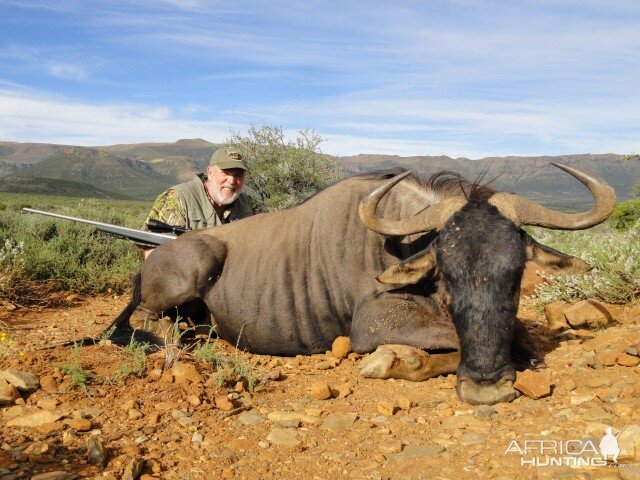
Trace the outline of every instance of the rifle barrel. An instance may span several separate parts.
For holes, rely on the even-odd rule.
[[[22,210],[29,213],[33,213],[60,219],[68,220],[95,226],[99,230],[110,234],[124,237],[133,240],[149,244],[153,246],[162,244],[175,239],[176,235],[148,232],[150,231],[139,230],[86,219],[59,214],[25,207]]]

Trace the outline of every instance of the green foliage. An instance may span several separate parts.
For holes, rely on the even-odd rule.
[[[632,227],[636,223],[640,217],[640,200],[631,200],[624,203],[618,204],[615,208],[609,219],[609,221],[616,230],[626,230]]]
[[[80,363],[80,356],[81,346],[75,346],[71,351],[69,359],[66,363],[57,365],[67,377],[73,386],[81,388],[83,390],[87,393],[87,386],[90,375],[84,370]]]
[[[207,362],[211,363],[215,372],[215,382],[218,387],[228,384],[233,384],[237,382],[244,382],[250,392],[261,389],[266,383],[266,377],[253,366],[239,356],[230,356],[226,355],[219,350],[215,342],[207,341],[197,346],[192,353],[195,357]]]
[[[19,212],[25,206],[121,225],[140,228],[149,206],[140,202],[128,202],[108,200],[65,199],[56,197],[15,195],[1,195],[0,201],[8,207],[0,212],[0,298],[23,304],[44,303],[44,297],[49,293],[60,290],[91,294],[108,291],[122,292],[129,286],[131,275],[140,268],[141,254],[129,241],[116,239],[103,234],[96,233],[94,228],[87,225],[35,215],[26,215]]]
[[[590,272],[581,275],[556,277],[550,284],[540,286],[536,289],[535,306],[539,308],[558,300],[569,301],[594,297],[609,303],[628,303],[640,298],[640,243],[637,239],[640,235],[640,222],[636,222],[634,226],[622,232],[606,224],[581,232],[555,231],[540,229],[532,229],[532,234],[539,242],[584,260],[594,267]]]
[[[262,202],[269,211],[280,210],[299,204],[325,186],[341,178],[341,171],[336,161],[320,152],[319,146],[323,140],[314,130],[300,130],[296,139],[286,141],[282,126],[264,125],[258,128],[252,124],[247,133],[232,132],[226,143],[240,150],[245,156],[250,172],[246,182],[260,197]]]
[[[149,344],[138,342],[132,338],[129,344],[123,350],[128,357],[115,374],[115,380],[122,380],[129,376],[137,376],[141,374],[145,371],[147,362],[147,352],[149,348]]]

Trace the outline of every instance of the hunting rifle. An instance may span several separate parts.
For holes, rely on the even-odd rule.
[[[145,246],[154,247],[173,240],[178,236],[188,231],[188,228],[173,226],[157,220],[150,219],[147,223],[148,231],[129,228],[96,221],[38,210],[30,208],[22,208],[23,211],[52,217],[67,220],[93,225],[100,231],[116,236],[122,237],[128,239]]]

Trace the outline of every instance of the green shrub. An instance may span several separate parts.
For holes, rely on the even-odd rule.
[[[612,226],[618,230],[627,230],[639,221],[640,215],[640,200],[631,200],[616,206],[609,220]]]

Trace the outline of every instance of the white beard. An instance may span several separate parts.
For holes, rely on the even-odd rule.
[[[210,194],[213,201],[217,204],[221,206],[228,205],[232,203],[239,197],[240,192],[236,187],[232,196],[228,196],[223,195],[222,190],[224,189],[226,193],[232,190],[227,187],[221,187],[215,184],[212,184]]]

